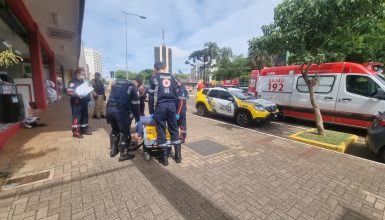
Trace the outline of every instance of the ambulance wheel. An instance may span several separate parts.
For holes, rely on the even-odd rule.
[[[148,151],[144,151],[144,160],[149,161],[152,159],[150,153]]]
[[[203,117],[207,116],[207,111],[206,107],[202,104],[198,104],[197,107],[197,112],[199,116]]]
[[[251,121],[251,117],[249,113],[245,111],[238,111],[235,115],[235,119],[237,124],[240,126],[245,127],[249,126],[252,120]]]

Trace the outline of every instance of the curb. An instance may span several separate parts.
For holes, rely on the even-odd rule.
[[[357,141],[358,140],[358,136],[356,135],[352,135],[339,145],[328,144],[326,143],[321,142],[308,139],[297,136],[305,132],[311,132],[315,130],[315,129],[311,128],[313,129],[308,129],[304,131],[298,132],[294,134],[289,136],[288,138],[292,140],[304,143],[331,150],[343,153],[348,149],[349,145]]]

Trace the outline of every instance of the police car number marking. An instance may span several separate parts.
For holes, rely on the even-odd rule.
[[[220,104],[220,108],[221,110],[225,110],[231,112],[231,108],[232,110],[231,105],[228,105]]]

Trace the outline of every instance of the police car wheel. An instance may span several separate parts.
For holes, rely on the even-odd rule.
[[[144,160],[148,161],[152,159],[150,153],[146,151],[144,153]]]
[[[207,111],[206,107],[202,104],[198,104],[197,107],[197,111],[198,115],[203,117],[207,115]]]
[[[251,122],[251,118],[248,112],[244,111],[240,111],[238,112],[237,112],[235,116],[236,122],[239,125],[243,127],[247,127]]]

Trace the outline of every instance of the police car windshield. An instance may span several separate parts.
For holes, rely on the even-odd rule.
[[[244,100],[253,99],[253,97],[246,94],[241,90],[237,90],[235,91],[230,91],[230,93],[234,95],[236,97],[241,100]]]

